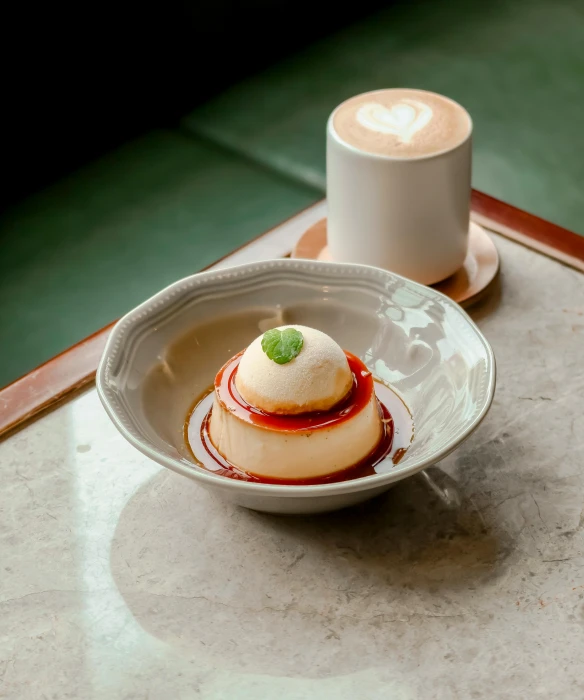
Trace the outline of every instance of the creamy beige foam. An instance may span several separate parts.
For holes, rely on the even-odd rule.
[[[295,326],[280,326],[281,330],[291,327],[300,331],[303,336],[303,347],[298,356],[288,363],[280,365],[272,361],[263,351],[261,346],[262,336],[255,339],[244,352],[239,365],[235,381],[237,389],[241,395],[249,404],[269,413],[284,414],[295,414],[313,411],[327,411],[342,400],[352,387],[352,376],[346,356],[342,349],[332,338],[321,331],[304,326]]]
[[[463,142],[471,131],[470,117],[464,108],[449,99],[435,93],[410,89],[387,89],[361,94],[347,100],[338,107],[333,116],[333,126],[337,135],[348,144],[369,153],[403,158],[424,156],[451,149]]]

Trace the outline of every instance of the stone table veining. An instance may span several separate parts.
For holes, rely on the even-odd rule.
[[[470,440],[438,466],[401,483],[383,497],[353,510],[312,518],[280,518],[239,509],[217,500],[192,482],[157,466],[125,443],[107,419],[92,389],[0,443],[0,697],[12,700],[47,698],[184,700],[192,698],[315,699],[392,698],[543,698],[582,699],[584,690],[584,275],[503,239],[496,239],[503,258],[500,289],[472,313],[494,347],[498,365],[498,387],[491,413]]]

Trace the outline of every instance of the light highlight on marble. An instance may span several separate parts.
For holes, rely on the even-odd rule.
[[[556,698],[581,700],[584,688],[584,275],[497,237],[503,262],[501,298],[476,309],[474,316],[494,347],[498,365],[498,387],[491,413],[470,440],[438,467],[400,483],[384,497],[350,511],[312,518],[279,518],[239,509],[212,497],[192,482],[158,467],[129,446],[111,425],[92,389],[0,443],[0,698],[11,700],[46,698],[186,700],[191,698],[273,700],[388,698],[394,700],[480,698]]]

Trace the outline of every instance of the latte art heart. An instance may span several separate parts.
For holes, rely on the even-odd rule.
[[[466,110],[448,98],[428,91],[400,88],[393,88],[368,92],[350,98],[337,107],[331,118],[334,137],[363,152],[390,157],[417,158],[443,152],[460,145],[468,138],[472,130],[472,122]]]
[[[411,99],[404,99],[389,108],[374,102],[365,103],[358,110],[356,116],[358,122],[366,128],[377,132],[396,135],[403,143],[409,143],[415,134],[428,125],[433,115],[433,110],[427,105],[417,100]]]

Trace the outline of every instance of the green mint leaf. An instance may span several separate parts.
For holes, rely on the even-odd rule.
[[[261,343],[262,349],[271,360],[278,364],[286,364],[295,358],[300,352],[303,346],[303,337],[301,332],[293,328],[287,328],[283,330],[277,329],[268,330],[263,336]]]

